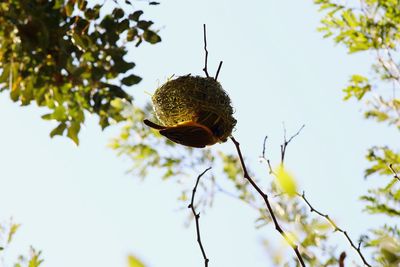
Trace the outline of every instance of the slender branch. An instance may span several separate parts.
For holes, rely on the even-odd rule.
[[[287,140],[286,135],[286,128],[284,124],[283,123],[284,135],[284,142],[281,146],[281,165],[283,165],[285,157],[286,151],[288,145],[294,138],[298,136],[305,126],[305,124],[302,125],[298,131]]]
[[[191,209],[192,212],[194,216],[196,225],[197,241],[201,250],[204,259],[205,265],[205,267],[208,267],[208,264],[209,260],[206,255],[201,239],[200,232],[199,220],[200,218],[200,213],[196,213],[194,205],[194,201],[195,195],[200,179],[207,171],[211,169],[211,167],[209,167],[198,176],[197,179],[196,183],[192,191],[191,203],[189,204],[188,208]]]
[[[205,71],[206,77],[209,77],[208,70],[207,71],[208,59],[208,52],[207,47],[206,30],[206,24],[203,24],[203,34],[204,42],[205,58],[205,65],[203,69],[204,73]]]
[[[354,248],[357,252],[363,262],[365,266],[371,267],[371,266],[366,260],[364,256],[361,251],[361,243],[360,241],[357,247],[355,244],[349,236],[347,232],[341,228],[330,218],[328,214],[324,214],[317,210],[313,207],[305,196],[304,190],[302,194],[296,193],[297,195],[303,199],[310,209],[310,211],[315,213],[322,217],[324,217],[331,225],[334,229],[334,231],[337,231],[342,233],[346,238],[350,244],[352,248]]]
[[[289,237],[286,232],[283,231],[277,220],[275,215],[268,198],[268,195],[261,190],[260,188],[254,181],[250,176],[245,165],[241,150],[240,149],[240,145],[232,135],[231,137],[230,137],[236,148],[241,164],[243,170],[244,178],[248,180],[249,182],[253,187],[260,195],[263,199],[268,209],[270,215],[275,226],[275,229],[283,236],[287,243],[291,246],[295,253],[298,259],[301,266],[304,267],[306,266],[302,257],[298,249],[298,247]]]
[[[395,169],[394,171],[393,164],[391,164],[390,163],[389,168],[392,172],[394,176],[394,178],[398,180],[399,181],[400,181],[400,177],[399,177],[397,172],[396,171]]]
[[[215,81],[217,81],[219,73],[223,63],[223,61],[220,61],[216,74],[215,79],[214,77]]]
[[[335,231],[341,232],[346,238],[350,244],[358,253],[363,262],[366,266],[371,267],[366,260],[361,251],[360,247],[362,243],[359,243],[357,247],[355,245],[347,233],[347,232],[337,226],[335,222],[326,214],[320,212],[314,208],[305,196],[304,190],[302,194],[296,193],[296,195],[302,198],[309,207],[311,212],[316,212],[319,216],[323,217],[331,224]],[[281,146],[281,164],[283,164],[287,147],[290,142],[296,137],[297,137],[305,126],[306,125],[302,125],[300,129],[293,135],[287,140],[286,133],[286,129],[284,125],[284,142]],[[265,154],[266,148],[266,144],[267,136],[265,136],[263,144],[263,150],[262,157],[267,163],[271,174],[275,174],[270,164],[270,160],[266,158]],[[392,171],[396,179],[399,179],[397,172],[393,169],[392,164],[388,166]],[[339,262],[342,262],[344,267],[344,259],[347,255],[342,253]],[[273,197],[277,197],[286,194],[284,193],[280,193]]]

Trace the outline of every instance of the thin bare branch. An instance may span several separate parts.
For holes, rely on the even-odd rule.
[[[334,231],[341,232],[346,238],[350,244],[352,248],[354,248],[360,257],[363,262],[365,266],[371,267],[371,266],[366,260],[364,256],[361,251],[361,242],[360,242],[357,247],[355,244],[349,236],[347,232],[341,228],[330,218],[328,214],[324,214],[317,210],[313,207],[305,196],[304,190],[302,194],[296,193],[299,197],[301,197],[310,209],[310,211],[315,213],[324,218],[329,222],[334,229]]]
[[[209,167],[198,176],[197,179],[196,183],[192,191],[191,203],[189,204],[188,208],[191,209],[192,212],[194,216],[196,225],[197,241],[201,250],[204,259],[205,265],[205,267],[208,267],[208,264],[209,260],[206,255],[201,239],[200,232],[199,220],[200,218],[200,213],[196,213],[194,205],[194,201],[195,195],[200,179],[207,171],[211,169],[211,167]]]
[[[276,176],[276,173],[274,172],[272,167],[271,164],[270,160],[266,157],[266,142],[268,138],[268,136],[265,136],[263,143],[263,145],[262,156],[260,158],[261,160],[266,162],[268,166],[269,170],[269,172],[270,176],[271,174],[275,176]]]
[[[209,77],[208,70],[207,71],[208,59],[208,53],[207,46],[206,29],[206,24],[203,24],[203,34],[204,42],[205,58],[205,65],[203,69],[204,73],[205,71],[206,77]]]
[[[217,81],[221,67],[222,67],[223,61],[220,61],[216,74],[215,79],[214,77],[215,81]]]
[[[254,181],[250,176],[245,165],[240,146],[239,142],[232,136],[230,137],[236,148],[241,164],[243,170],[244,178],[248,180],[249,182],[253,187],[260,195],[263,199],[266,205],[273,222],[274,222],[275,228],[283,237],[290,246],[291,246],[295,253],[301,266],[304,267],[306,266],[302,257],[299,251],[298,247],[289,237],[286,232],[282,229],[277,220],[271,205],[268,198],[268,195],[261,190],[260,188]]]
[[[265,136],[263,143],[262,158],[266,159],[265,155],[266,149],[266,142],[268,138],[268,136]]]

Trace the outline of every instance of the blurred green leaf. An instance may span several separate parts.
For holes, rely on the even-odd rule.
[[[19,229],[20,225],[21,224],[18,224],[12,223],[8,233],[7,242],[8,243],[10,243],[16,232]]]

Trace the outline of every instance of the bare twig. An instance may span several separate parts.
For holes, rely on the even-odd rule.
[[[395,169],[394,171],[393,164],[391,164],[390,163],[389,168],[392,172],[394,176],[394,178],[398,180],[399,181],[400,181],[400,177],[399,177],[397,172],[396,171]]]
[[[268,138],[268,136],[265,136],[263,143],[262,158],[265,159],[266,159],[265,155],[266,147],[266,142]]]
[[[261,159],[265,161],[265,163],[266,161],[269,168],[269,174],[271,174],[275,176],[276,176],[276,173],[274,172],[272,167],[271,164],[270,160],[268,158],[267,159],[265,155],[266,149],[266,142],[268,138],[268,136],[265,136],[263,143],[263,147]]]
[[[204,73],[205,71],[206,77],[209,77],[208,70],[207,71],[208,59],[208,52],[207,47],[206,30],[206,24],[203,24],[203,34],[204,42],[205,58],[205,65],[203,69]]]
[[[302,125],[298,131],[287,140],[286,135],[286,128],[284,124],[283,123],[284,135],[284,142],[281,146],[281,165],[283,165],[285,157],[287,147],[290,142],[296,137],[297,137],[305,126],[304,124]]]
[[[305,196],[304,190],[302,194],[296,193],[297,195],[303,199],[310,209],[310,211],[315,213],[322,217],[324,217],[331,225],[334,229],[334,231],[337,231],[342,233],[346,238],[350,244],[352,248],[354,248],[357,252],[363,262],[365,266],[371,267],[371,266],[366,260],[364,256],[361,251],[361,242],[358,243],[358,246],[356,246],[349,236],[347,232],[341,228],[330,218],[328,214],[324,214],[317,210],[313,207]]]
[[[261,190],[260,188],[254,181],[250,176],[245,165],[241,150],[240,149],[240,145],[232,135],[231,137],[230,137],[236,148],[242,167],[243,170],[244,178],[248,180],[249,182],[253,187],[260,195],[263,199],[268,209],[270,215],[275,226],[275,229],[283,236],[287,243],[291,246],[295,253],[298,259],[301,266],[304,267],[306,266],[302,257],[298,249],[298,247],[289,237],[283,230],[280,226],[277,220],[273,210],[270,203],[268,199],[268,195]]]
[[[196,213],[194,205],[194,199],[195,195],[200,179],[207,171],[211,169],[211,166],[204,171],[197,177],[197,180],[192,192],[191,202],[188,207],[192,212],[194,216],[196,225],[197,241],[201,250],[204,260],[205,264],[205,267],[208,267],[208,264],[209,260],[206,255],[204,248],[202,244],[200,233],[200,228],[199,223],[200,213]]]
[[[219,73],[223,63],[223,61],[220,61],[216,74],[215,79],[214,77],[215,81],[217,81]]]

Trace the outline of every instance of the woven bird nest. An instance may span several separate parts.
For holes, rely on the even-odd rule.
[[[157,89],[152,98],[155,113],[159,121],[166,127],[172,127],[186,123],[191,122],[207,127],[212,133],[216,140],[214,143],[219,142],[225,142],[230,135],[237,121],[233,118],[233,111],[229,97],[218,82],[212,78],[205,78],[197,76],[193,76],[187,75],[169,81]]]

